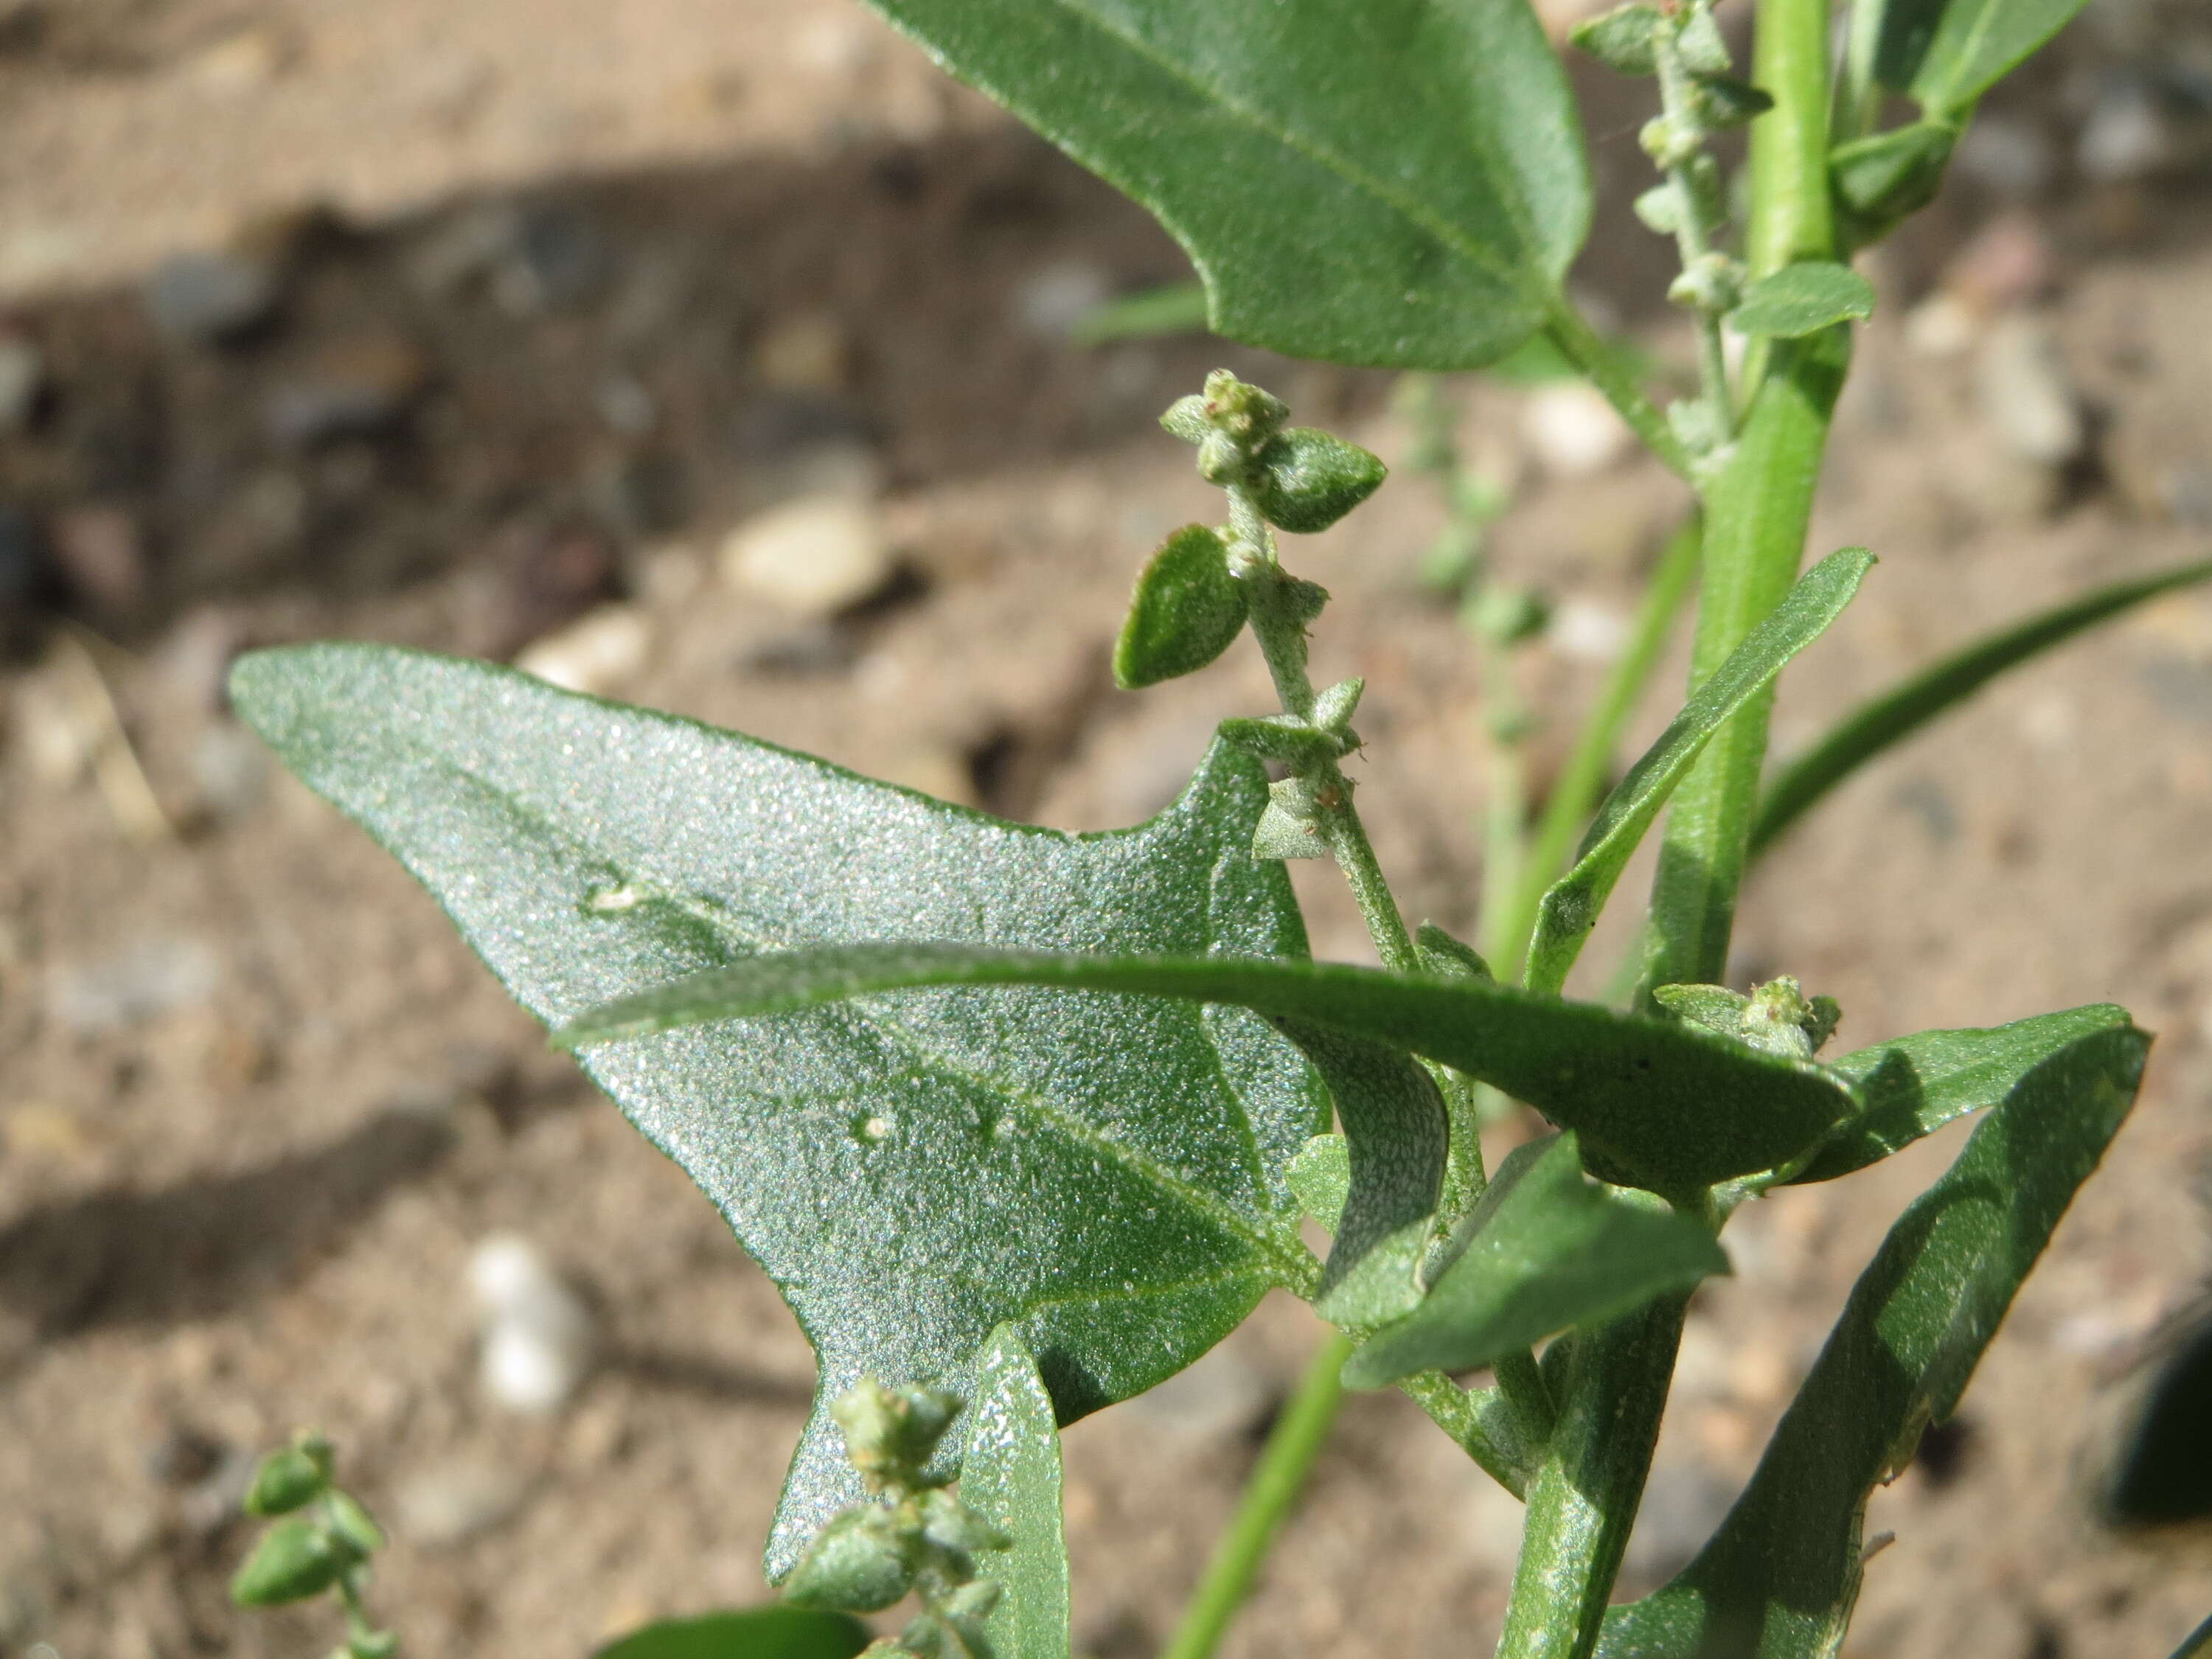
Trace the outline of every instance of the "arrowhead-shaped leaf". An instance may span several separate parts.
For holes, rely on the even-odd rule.
[[[1402,975],[1345,965],[1217,955],[1212,958],[1087,956],[949,945],[896,945],[817,949],[760,957],[607,1005],[555,1035],[571,1047],[681,1030],[705,1022],[793,1012],[875,992],[915,986],[1046,985],[1232,1005],[1433,1059],[1526,1102],[1579,1134],[1583,1149],[1654,1190],[1679,1194],[1784,1164],[1802,1154],[1857,1104],[1849,1089],[1816,1066],[1776,1057],[1692,1027],[1462,978]]]
[[[596,1650],[592,1659],[850,1659],[866,1646],[872,1637],[868,1626],[850,1614],[772,1606],[657,1622]]]
[[[1068,1566],[1062,1526],[1061,1461],[1054,1404],[1015,1327],[1003,1326],[993,1333],[975,1367],[972,1396],[962,1418],[966,1437],[959,1498],[1012,1539],[1012,1547],[981,1559],[978,1573],[1001,1583],[1003,1597],[988,1619],[988,1632],[998,1659],[1067,1659],[1071,1650]]]
[[[1395,368],[1472,368],[1503,356],[1540,327],[1589,228],[1590,191],[1579,125],[1562,70],[1525,0],[873,0],[951,70],[1001,101],[1073,157],[1151,209],[1184,246],[1207,284],[1214,331],[1292,355]]]
[[[2041,46],[2084,7],[2087,0],[1887,0],[1876,54],[1876,76],[1884,84],[1910,94],[1933,114],[1956,116],[1968,112],[1982,94]]]
[[[1451,1241],[1454,1254],[1415,1310],[1377,1332],[1355,1352],[1344,1370],[1345,1382],[1354,1387],[1379,1387],[1427,1369],[1454,1372],[1476,1369],[1565,1329],[1601,1322],[1730,1268],[1726,1256],[1707,1227],[1644,1194],[1603,1186],[1587,1178],[1571,1133],[1522,1146],[1505,1158],[1491,1186]]]
[[[1598,1659],[1827,1659],[1838,1651],[1858,1587],[1864,1504],[1875,1484],[1909,1459],[1924,1426],[1949,1416],[1982,1353],[2079,1186],[2093,1172],[2133,1102],[2149,1040],[2142,1032],[2128,1026],[2083,1036],[2031,1069],[1976,1129],[1949,1171],[1909,1207],[1858,1282],[1820,1357],[1777,1430],[1747,1491],[1691,1565],[1662,1590],[1607,1615]]]
[[[1527,981],[1533,990],[1559,992],[1613,886],[1640,841],[1715,732],[1744,704],[1773,682],[1791,658],[1820,635],[1850,602],[1874,558],[1865,549],[1847,549],[1831,555],[1802,576],[1782,602],[1698,688],[1675,718],[1602,803],[1581,845],[1574,866],[1544,894],[1528,957]]]
[[[1240,1011],[1055,994],[961,994],[891,1000],[597,1051],[590,1074],[711,1196],[796,1311],[821,1357],[817,1399],[770,1543],[778,1577],[821,1522],[861,1494],[824,1407],[865,1374],[955,1386],[994,1327],[1015,1321],[1038,1358],[1064,1420],[1143,1390],[1205,1352],[1275,1283],[1312,1285],[1283,1168],[1326,1120],[1326,1101],[1307,1066],[1262,1024]],[[233,672],[234,706],[304,780],[364,824],[428,888],[519,1001],[553,1024],[617,997],[789,945],[897,935],[1076,949],[1304,953],[1303,933],[1286,882],[1244,852],[1267,793],[1256,764],[1218,750],[1179,803],[1139,830],[1080,837],[1010,825],[696,723],[574,696],[495,667],[367,646],[319,646],[249,655]]]
[[[1139,577],[1115,650],[1113,665],[1116,683],[1127,690],[1140,689],[1198,671],[1215,660],[1238,636],[1249,615],[1246,591],[1227,567],[1228,549],[1219,532],[1195,523],[1174,532],[1154,555]]]

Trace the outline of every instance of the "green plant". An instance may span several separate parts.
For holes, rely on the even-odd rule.
[[[1749,861],[1836,781],[2006,669],[2094,622],[2212,568],[2167,571],[2008,629],[1850,716],[1761,794],[1772,683],[1847,605],[1873,561],[1851,549],[1798,574],[1832,410],[1873,294],[1849,259],[1928,199],[1978,97],[2077,10],[2081,0],[1856,0],[1835,64],[1827,0],[1759,0],[1750,80],[1738,79],[1708,0],[1638,0],[1583,27],[1583,47],[1658,89],[1643,219],[1679,246],[1698,389],[1662,410],[1642,368],[1588,325],[1563,286],[1590,220],[1582,138],[1560,64],[1522,0],[878,0],[896,24],[1161,216],[1200,267],[1215,331],[1292,354],[1428,372],[1479,367],[1546,341],[1694,487],[1699,507],[1657,574],[1629,650],[1540,813],[1512,805],[1491,828],[1481,953],[1430,926],[1408,930],[1370,847],[1346,770],[1362,684],[1312,685],[1305,640],[1329,596],[1285,568],[1277,534],[1322,529],[1378,486],[1381,464],[1224,372],[1164,416],[1224,497],[1222,522],[1176,532],[1140,577],[1115,660],[1129,687],[1198,671],[1250,630],[1281,706],[1226,725],[1181,800],[1139,829],[1081,837],[1009,825],[696,723],[565,694],[497,668],[364,646],[306,646],[243,659],[233,698],[294,770],[366,826],[437,896],[471,944],[641,1129],[689,1170],[781,1288],[819,1352],[822,1380],[769,1541],[769,1571],[806,1601],[870,1610],[918,1587],[924,1609],[890,1649],[1065,1659],[1069,1644],[1054,1426],[1131,1396],[1205,1352],[1274,1286],[1306,1297],[1331,1327],[1169,1652],[1210,1653],[1246,1593],[1347,1386],[1402,1388],[1528,1511],[1500,1653],[1509,1659],[1793,1659],[1838,1652],[1857,1590],[1867,1495],[1952,1408],[2019,1285],[2131,1104],[2149,1039],[2112,1006],[1913,1036],[1822,1060],[1839,1011],[1785,977],[1742,993],[1723,986],[1737,896]],[[1953,1166],[1892,1229],[1727,1522],[1673,1583],[1608,1610],[1694,1285],[1728,1266],[1718,1237],[1732,1212],[1780,1185],[1838,1179],[1985,1108]],[[1562,994],[1631,854],[1664,815],[1656,884],[1623,1007]],[[1281,860],[1334,860],[1367,917],[1380,969],[1312,963]],[[1693,574],[1698,595],[1691,692],[1662,737],[1604,793],[1612,755]],[[622,1654],[851,1650],[852,1626],[745,1623],[647,1632]],[[1503,1099],[1534,1108],[1555,1131],[1486,1170],[1476,1130]],[[1711,136],[1749,125],[1748,222],[1735,226]],[[1485,595],[1481,640],[1503,651],[1526,629]],[[1299,1238],[1307,1214],[1334,1235],[1323,1262]],[[1915,120],[1881,128],[1893,93],[1917,104]],[[929,1420],[888,1453],[897,1413]]]
[[[303,1431],[291,1443],[263,1457],[242,1504],[248,1515],[272,1520],[234,1578],[230,1595],[240,1607],[267,1607],[332,1596],[343,1613],[347,1638],[331,1659],[389,1659],[400,1650],[397,1634],[379,1628],[368,1612],[364,1597],[373,1556],[386,1545],[385,1534],[359,1501],[335,1483],[333,1448],[325,1437]]]

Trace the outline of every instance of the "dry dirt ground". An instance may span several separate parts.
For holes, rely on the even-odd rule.
[[[264,763],[222,708],[222,665],[248,644],[341,635],[531,659],[609,693],[702,716],[1001,812],[1081,829],[1131,823],[1170,797],[1221,716],[1267,707],[1264,674],[1242,659],[1140,698],[1111,690],[1104,653],[1136,563],[1207,496],[1152,416],[1223,361],[1398,459],[1408,448],[1387,380],[1185,338],[1079,351],[1065,325],[1093,298],[1178,277],[1180,257],[1149,222],[836,0],[396,0],[382,6],[10,0],[0,28],[0,1654],[112,1659],[305,1652],[325,1628],[227,1608],[239,1475],[252,1449],[313,1422],[398,1534],[378,1591],[417,1655],[569,1655],[647,1617],[760,1597],[759,1547],[812,1378],[804,1341],[702,1198],[555,1057],[385,857]],[[1994,1345],[1957,1426],[1874,1505],[1896,1544],[1872,1564],[1850,1654],[1868,1659],[2155,1659],[2212,1606],[2212,1553],[2194,1539],[2117,1537],[2094,1507],[2137,1365],[2201,1294],[2212,1226],[2212,595],[2179,596],[2015,678],[1857,781],[1762,869],[1748,893],[1736,978],[1788,970],[1843,1001],[1851,1042],[2117,998],[2162,1035],[2142,1108]],[[1783,746],[1981,626],[2212,543],[2212,196],[2200,149],[2212,55],[2196,14],[2118,6],[2007,98],[1929,224],[1886,254],[1814,538],[1881,553],[1865,596],[1788,683],[1776,727]],[[1516,1510],[1401,1400],[1355,1400],[1231,1653],[1485,1653],[1511,1569]],[[1338,596],[1316,642],[1320,672],[1364,674],[1363,800],[1409,910],[1470,923],[1482,702],[1458,623],[1416,578],[1439,508],[1410,477],[1295,558]],[[1737,1276],[1700,1296],[1631,1578],[1663,1575],[1716,1521],[1886,1221],[1956,1145],[1949,1137],[1842,1185],[1790,1191],[1731,1228]],[[1067,1435],[1080,1651],[1129,1659],[1153,1650],[1315,1330],[1302,1309],[1274,1304],[1192,1373]],[[1520,662],[1549,765],[1682,495],[1553,393],[1474,380],[1454,386],[1471,453],[1513,500],[1492,538],[1500,568],[1551,597],[1558,623]],[[580,1287],[604,1334],[597,1374],[550,1418],[505,1413],[479,1389],[467,1261],[491,1233],[522,1234]],[[716,551],[730,527],[793,497],[854,502],[895,555],[863,601],[820,616],[727,580]],[[1647,319],[1654,252],[1615,212],[1585,276],[1620,321]],[[1636,187],[1633,106],[1585,83],[1612,197]],[[1349,907],[1306,870],[1319,951],[1364,954]]]

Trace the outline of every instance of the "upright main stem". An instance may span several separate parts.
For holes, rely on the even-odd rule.
[[[1674,1297],[1576,1339],[1558,1426],[1529,1493],[1528,1522],[1498,1659],[1589,1659],[1644,1486],[1676,1355],[1687,1301]],[[1800,563],[1835,394],[1849,354],[1841,330],[1780,349],[1747,380],[1755,388],[1740,436],[1706,490],[1703,579],[1692,678],[1702,682],[1785,593]],[[1674,801],[1652,906],[1654,955],[1646,983],[1721,980],[1766,741],[1767,702],[1759,699],[1717,732]],[[1753,216],[1747,246],[1753,279],[1800,259],[1834,257],[1826,186],[1828,0],[1759,0],[1753,78],[1776,102],[1752,127]]]

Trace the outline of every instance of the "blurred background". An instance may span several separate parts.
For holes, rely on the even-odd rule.
[[[813,1377],[805,1343],[702,1197],[551,1054],[394,865],[273,767],[224,710],[223,667],[241,648],[306,637],[368,637],[514,660],[561,684],[696,714],[999,813],[1083,830],[1130,823],[1172,796],[1221,717],[1273,706],[1251,654],[1140,696],[1112,690],[1106,654],[1134,569],[1165,531],[1215,509],[1156,413],[1223,362],[1400,463],[1416,441],[1391,377],[1285,362],[1191,335],[1084,344],[1097,306],[1189,275],[1148,218],[936,70],[850,0],[0,0],[0,1655],[119,1659],[302,1651],[325,1627],[226,1607],[252,1455],[305,1423],[338,1440],[343,1471],[395,1532],[378,1600],[416,1655],[575,1656],[645,1619],[761,1598],[759,1548]],[[1844,1044],[2117,998],[2162,1036],[2139,1115],[2060,1232],[1955,1421],[1874,1505],[1899,1545],[1873,1561],[1850,1654],[1868,1659],[2049,1659],[2163,1653],[2212,1606],[2212,1549],[2191,1533],[2118,1534],[2097,1512],[2156,1360],[2185,1343],[2212,1250],[2212,595],[2178,594],[2025,672],[1860,778],[1762,868],[1741,923],[1736,982],[1785,970],[1843,1001]],[[1884,560],[1857,605],[1784,684],[1777,743],[1800,744],[1854,702],[1983,629],[2111,578],[2212,551],[2212,14],[2195,0],[2094,0],[2086,16],[1984,107],[1936,209],[1867,264],[1882,296],[1843,410],[1814,550],[1865,542]],[[1518,1509],[1395,1395],[1354,1400],[1230,1653],[1486,1651],[1512,1566]],[[1363,800],[1408,911],[1468,929],[1478,866],[1482,690],[1429,554],[1446,514],[1433,483],[1407,468],[1368,509],[1285,557],[1337,595],[1316,639],[1317,675],[1364,674]],[[1487,556],[1549,603],[1547,629],[1518,659],[1540,782],[1623,636],[1639,582],[1686,500],[1590,393],[1490,374],[1436,386],[1490,500]],[[1844,1184],[1787,1190],[1730,1229],[1738,1276],[1701,1292],[1626,1589],[1669,1573],[1716,1523],[1884,1224],[1956,1147],[1948,1135]],[[1067,1435],[1079,1651],[1144,1659],[1163,1634],[1316,1331],[1302,1308],[1274,1304],[1194,1370]],[[1577,282],[1589,307],[1679,373],[1687,339],[1659,303],[1668,253],[1624,211],[1645,181],[1639,89],[1577,71],[1607,210]],[[548,1306],[536,1368],[486,1375],[478,1346],[520,1283]],[[1350,906],[1305,868],[1317,952],[1366,955]]]

